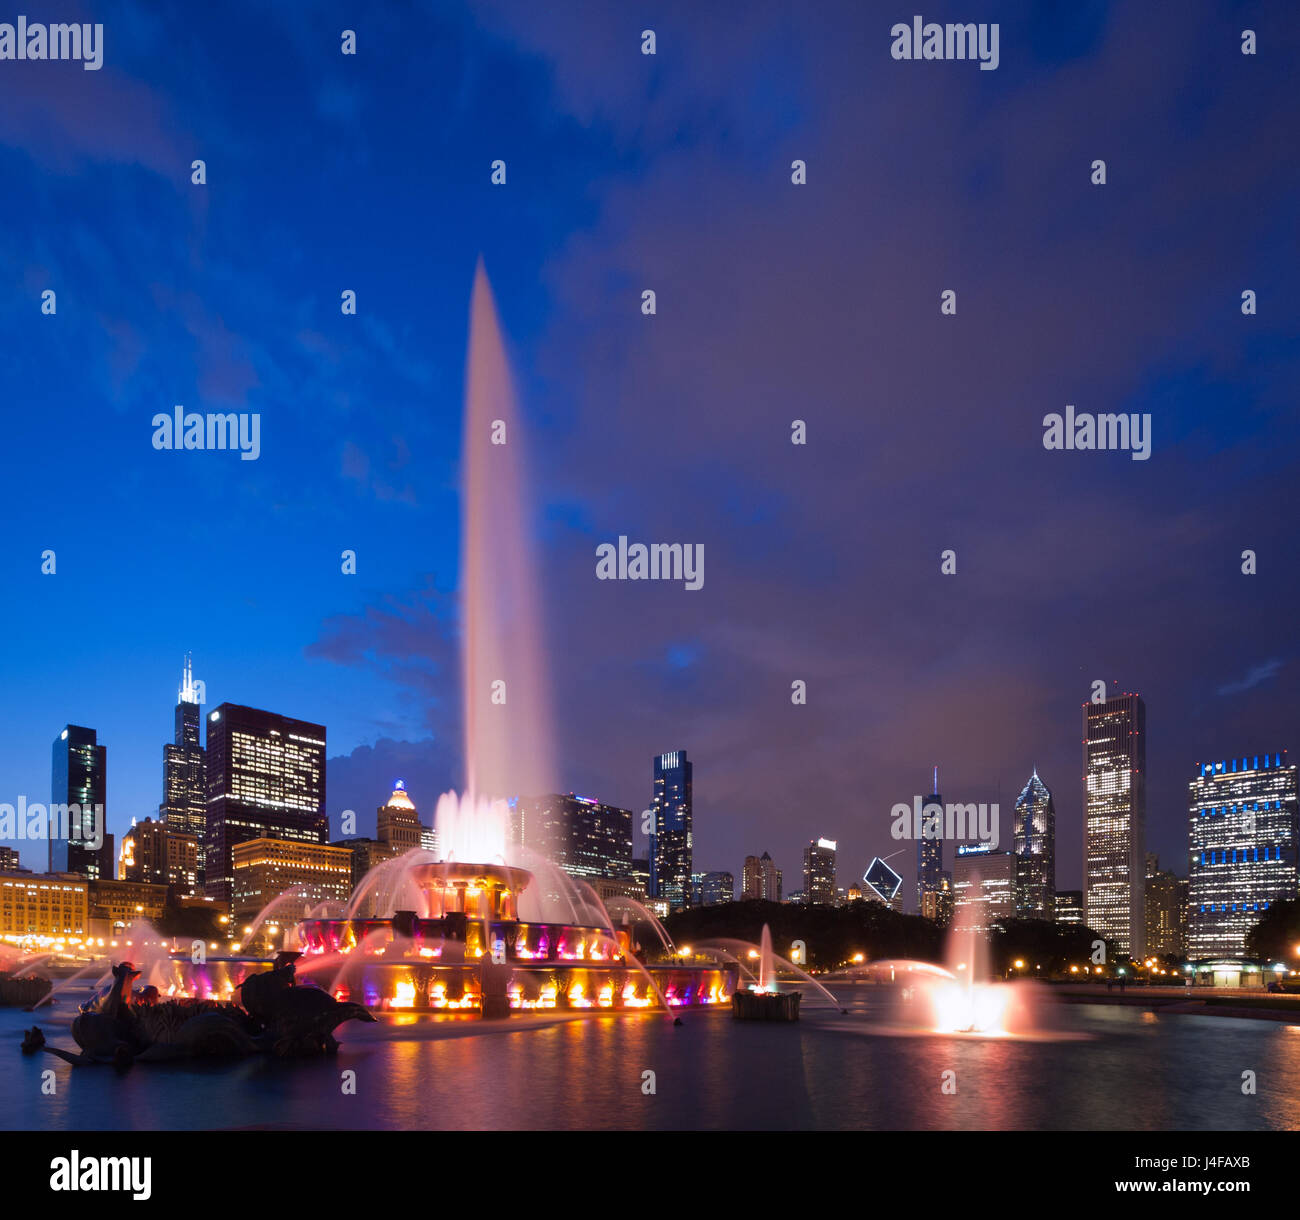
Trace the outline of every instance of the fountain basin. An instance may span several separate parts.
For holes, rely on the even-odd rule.
[[[732,994],[732,1019],[743,1021],[769,1021],[798,1022],[801,993],[797,991],[775,992],[763,992],[751,990],[738,990]]]

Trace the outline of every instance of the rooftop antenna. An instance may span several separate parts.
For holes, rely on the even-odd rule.
[[[183,673],[183,680],[179,695],[179,702],[194,703],[198,702],[196,695],[192,674],[192,660],[191,653],[186,652]]]

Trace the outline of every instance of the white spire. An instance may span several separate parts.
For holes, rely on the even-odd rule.
[[[178,695],[179,702],[194,703],[198,702],[192,675],[192,663],[191,654],[186,652],[183,673],[183,681]]]

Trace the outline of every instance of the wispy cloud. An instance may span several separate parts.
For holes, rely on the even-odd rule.
[[[1219,687],[1218,694],[1223,696],[1241,693],[1251,689],[1273,678],[1280,670],[1285,662],[1280,658],[1273,658],[1250,668],[1242,679]]]

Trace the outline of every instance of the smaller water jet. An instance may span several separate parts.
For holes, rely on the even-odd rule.
[[[798,1021],[802,993],[797,990],[777,991],[776,957],[773,950],[769,925],[764,924],[760,937],[758,978],[749,988],[737,988],[732,994],[732,1015],[735,1020],[746,1021],[756,1020],[790,1022]]]

